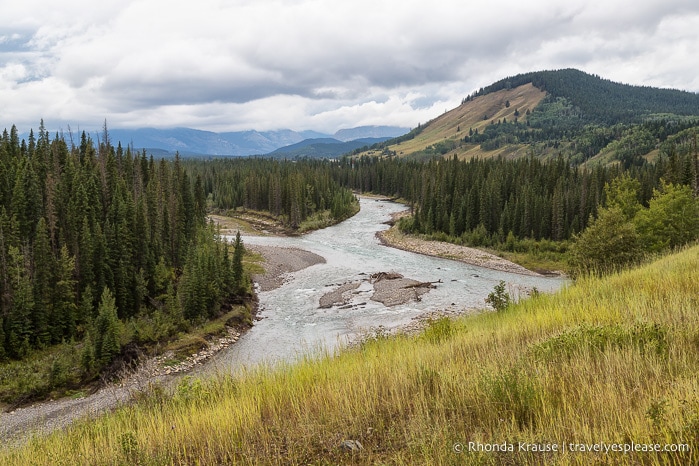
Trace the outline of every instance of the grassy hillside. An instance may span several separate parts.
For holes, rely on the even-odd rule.
[[[400,157],[427,158],[435,156],[451,157],[456,154],[459,158],[534,155],[544,157],[561,155],[569,157],[576,164],[594,159],[590,163],[622,163],[627,168],[656,158],[660,147],[668,137],[690,128],[696,133],[699,123],[699,94],[684,91],[627,85],[611,81],[573,69],[527,73],[503,79],[465,98],[462,105],[416,128],[409,134],[376,146],[360,155],[396,155]]]
[[[186,380],[172,397],[157,389],[138,403],[92,422],[80,424],[14,451],[0,454],[1,464],[548,464],[697,464],[699,455],[699,245],[640,268],[605,278],[584,280],[554,295],[541,295],[499,313],[487,313],[454,321],[438,320],[419,337],[386,338],[380,335],[362,346],[335,356],[309,360],[289,367],[255,370],[240,377],[208,381]],[[570,452],[571,444],[602,445],[644,449],[649,445],[687,444],[690,452]],[[565,452],[520,451],[520,441],[525,448],[566,448]]]
[[[547,95],[530,84],[525,84],[513,89],[506,89],[480,96],[466,102],[454,109],[428,122],[414,138],[400,142],[389,141],[385,147],[368,151],[361,155],[377,155],[390,152],[400,156],[406,156],[424,152],[430,153],[430,147],[433,155],[442,155],[450,157],[456,154],[460,158],[480,157],[516,153],[522,155],[526,154],[525,146],[509,146],[503,150],[489,151],[482,150],[479,144],[468,144],[460,143],[464,136],[469,136],[469,130],[483,132],[492,121],[498,121],[504,118],[514,122],[516,110],[523,116],[527,110],[533,110],[541,101]],[[396,140],[406,139],[402,137]]]

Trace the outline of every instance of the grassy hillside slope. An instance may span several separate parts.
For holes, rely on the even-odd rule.
[[[640,268],[601,279],[585,279],[554,295],[540,295],[499,313],[487,313],[454,321],[439,320],[418,337],[377,338],[356,349],[282,368],[253,371],[241,377],[182,383],[172,398],[157,390],[139,403],[92,422],[83,423],[0,456],[1,464],[648,464],[697,464],[699,455],[699,245]],[[603,442],[647,450],[647,444],[686,444],[690,452],[570,452],[570,444],[599,444]],[[565,452],[520,451],[520,441],[529,449],[554,444]],[[344,440],[360,441],[363,448],[353,452],[339,447]],[[475,449],[511,448],[515,451],[469,451],[469,441]]]
[[[436,156],[451,157],[456,154],[459,158],[533,155],[545,157],[564,155],[576,163],[622,163],[625,167],[642,164],[644,159],[654,159],[658,154],[657,150],[669,136],[699,125],[699,94],[683,91],[621,84],[573,69],[564,69],[526,73],[502,79],[466,98],[460,106],[414,129],[408,134],[374,147],[361,155],[396,155],[400,157],[428,158]]]
[[[539,90],[530,83],[511,89],[506,89],[480,96],[464,103],[458,107],[449,111],[425,124],[424,129],[415,138],[388,146],[387,150],[395,153],[400,156],[405,156],[424,151],[428,147],[446,143],[447,150],[442,154],[449,157],[456,153],[459,158],[484,157],[495,156],[501,154],[515,153],[521,149],[524,156],[524,145],[510,146],[501,150],[487,151],[482,150],[479,144],[459,144],[462,138],[469,135],[469,129],[481,132],[493,121],[498,121],[505,118],[509,121],[514,121],[516,109],[523,116],[527,110],[533,110],[547,94]],[[361,155],[378,155],[382,150],[371,150]],[[510,106],[506,106],[509,100]]]

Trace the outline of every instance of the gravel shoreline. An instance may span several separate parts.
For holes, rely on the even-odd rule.
[[[383,245],[415,253],[454,260],[494,270],[525,275],[542,276],[539,273],[532,271],[512,262],[490,253],[474,248],[438,241],[429,241],[405,235],[399,231],[395,225],[388,230],[377,232],[376,236]]]
[[[265,273],[253,275],[252,280],[259,284],[260,291],[267,291],[275,289],[282,285],[285,281],[287,274],[292,273],[317,264],[326,263],[325,258],[312,252],[296,248],[252,245],[245,245],[246,249],[256,252],[262,255],[265,261],[264,264]]]

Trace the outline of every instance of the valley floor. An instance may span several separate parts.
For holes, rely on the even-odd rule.
[[[0,442],[12,444],[18,444],[35,434],[45,434],[64,427],[75,420],[85,416],[94,416],[115,408],[141,393],[154,383],[172,384],[188,371],[167,373],[156,358],[143,363],[137,371],[127,374],[117,382],[108,384],[95,393],[79,398],[68,398],[38,403],[6,413],[0,412]],[[442,242],[424,240],[404,235],[394,228],[376,234],[384,245],[417,253],[445,258],[502,271],[533,275],[537,274],[498,256],[476,249]],[[323,257],[302,249],[251,245],[245,247],[261,255],[264,260],[264,273],[253,274],[253,281],[258,282],[260,291],[266,291],[281,286],[288,274],[325,261]],[[409,325],[404,331],[411,333],[423,329],[426,321],[444,315],[446,311],[435,310]],[[263,233],[257,228],[248,226],[245,231],[250,234],[270,234],[268,227]],[[218,340],[210,342],[210,348],[215,347],[219,350],[224,348]],[[231,233],[239,225],[222,225],[230,230],[223,233]],[[216,218],[217,223],[223,223],[224,218]]]

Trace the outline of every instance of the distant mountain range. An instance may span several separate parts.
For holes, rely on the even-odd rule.
[[[315,157],[316,158],[335,158],[358,149],[367,148],[375,144],[389,140],[389,137],[376,137],[374,138],[361,138],[348,141],[343,141],[333,138],[318,138],[306,139],[298,143],[280,148],[267,155],[272,157],[283,158]]]
[[[137,151],[145,150],[157,156],[174,155],[175,151],[184,156],[240,156],[269,154],[285,147],[290,147],[286,152],[287,156],[293,157],[302,156],[317,156],[334,157],[361,147],[379,142],[407,133],[409,128],[389,126],[364,126],[348,129],[342,129],[331,135],[313,131],[303,131],[299,132],[291,130],[263,131],[251,130],[247,131],[218,133],[187,128],[161,129],[148,128],[134,129],[109,129],[109,137],[114,146],[120,141],[123,147],[131,146]],[[101,136],[98,132],[91,135],[94,140]],[[273,154],[282,156],[283,151]],[[328,149],[327,154],[324,147]]]

